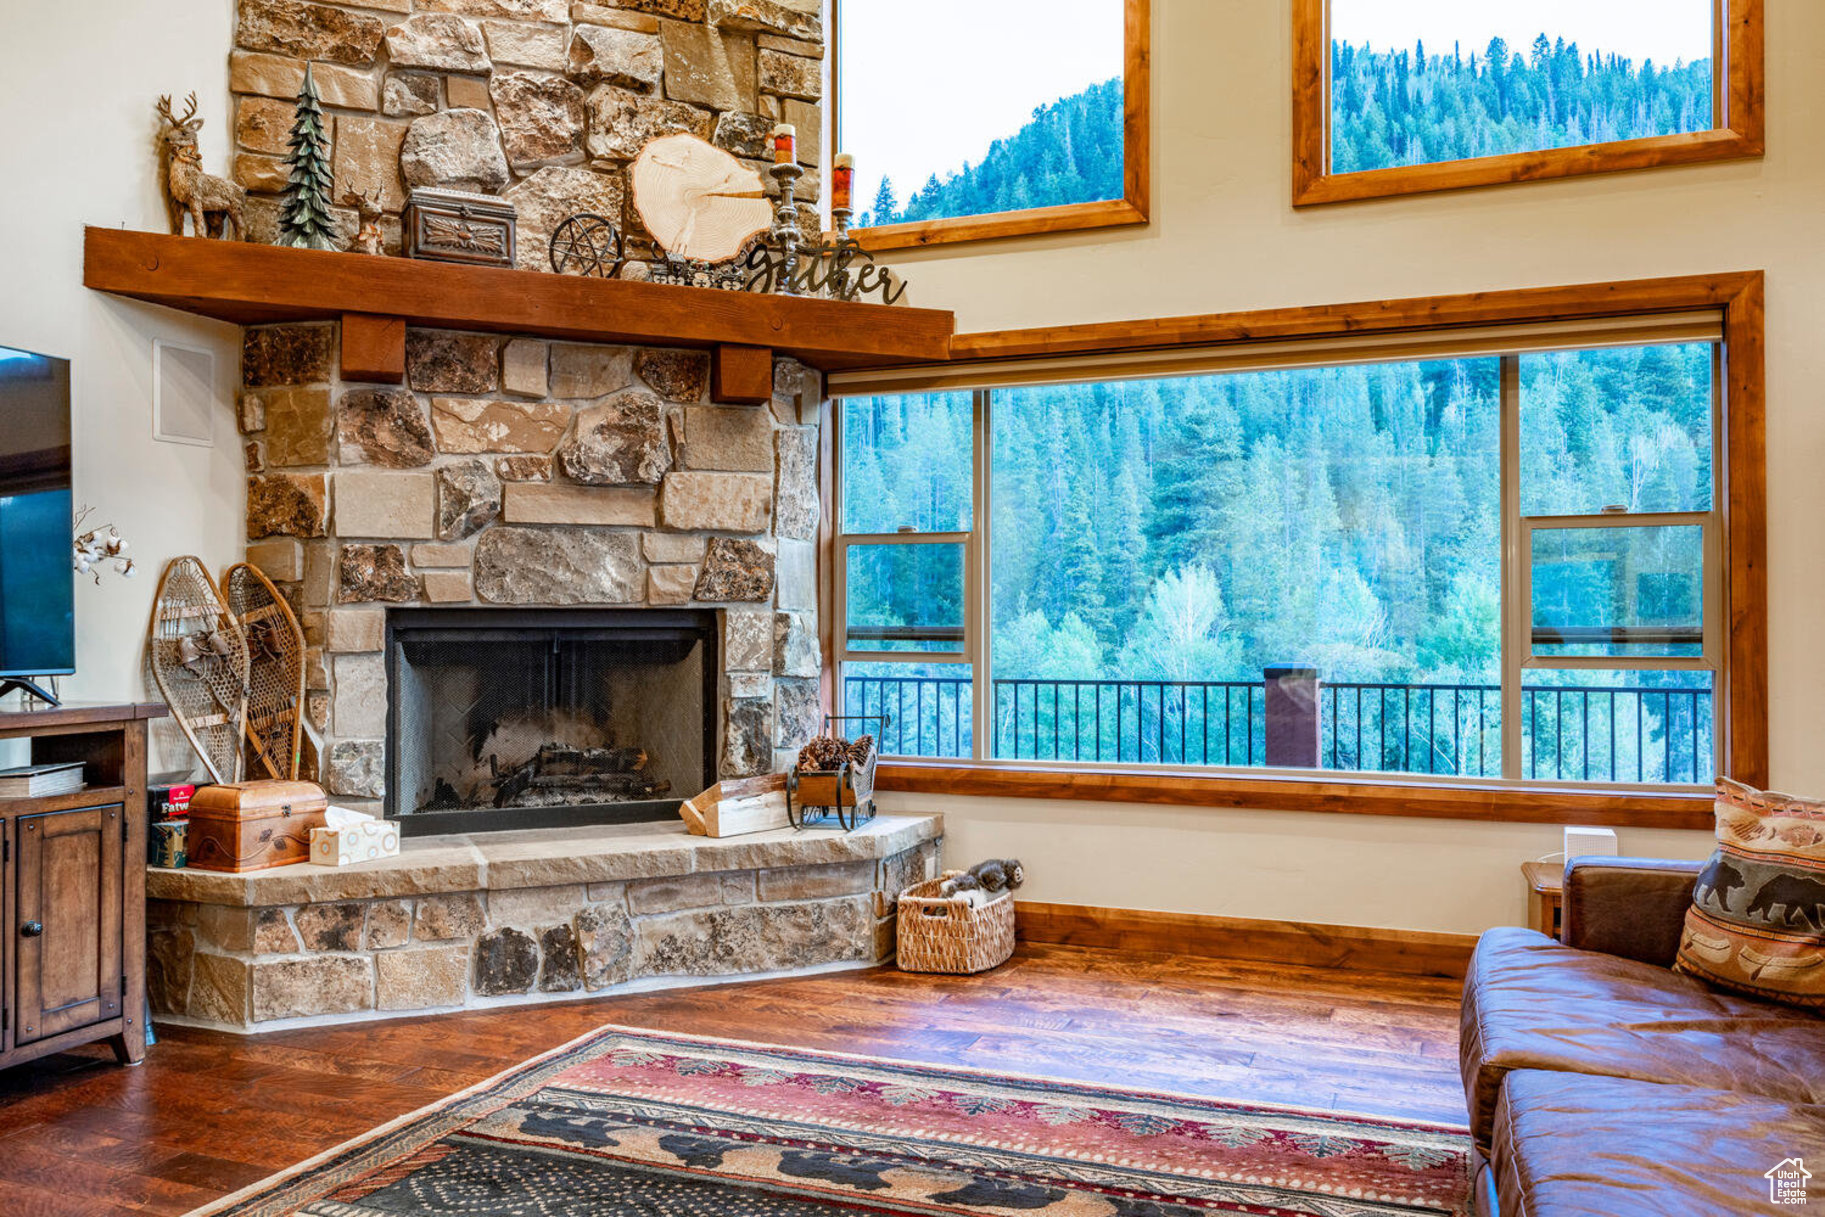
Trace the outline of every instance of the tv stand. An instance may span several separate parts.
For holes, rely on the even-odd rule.
[[[0,678],[0,698],[15,690],[21,690],[52,707],[60,706],[60,700],[33,680],[23,677]]]
[[[85,786],[76,792],[38,797],[0,797],[0,887],[6,895],[0,915],[0,1069],[94,1041],[106,1041],[123,1065],[141,1061],[146,1045],[145,986],[146,766],[148,720],[167,714],[159,704],[102,705],[73,702],[56,709],[0,711],[0,740],[29,739],[31,764],[82,763]]]

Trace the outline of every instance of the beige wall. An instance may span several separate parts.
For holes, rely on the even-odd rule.
[[[938,811],[945,815],[945,865],[958,868],[989,857],[1019,857],[1029,877],[1022,898],[1060,903],[1338,924],[1474,933],[1496,924],[1525,924],[1525,895],[1518,864],[1562,849],[1559,827],[1290,812],[1265,812],[1074,801],[954,798],[897,794],[883,797],[884,809]],[[1621,852],[1646,856],[1699,858],[1710,850],[1710,834],[1624,828],[1618,831]]]
[[[1825,342],[1825,98],[1816,64],[1825,35],[1825,5],[1809,0],[1768,0],[1768,156],[1763,160],[1294,211],[1290,206],[1290,3],[1286,0],[1154,0],[1154,224],[1139,230],[897,254],[920,305],[956,308],[962,330],[1110,320],[1758,268],[1768,271],[1768,458],[1773,781],[1788,789],[1825,792],[1825,650],[1816,609],[1825,586],[1817,521],[1825,517],[1825,481],[1815,472],[1825,452]],[[1553,828],[1303,814],[1179,810],[1073,803],[900,798],[890,803],[945,810],[951,865],[1009,851],[1025,857],[1033,899],[1469,932],[1524,916],[1519,862],[1560,848]],[[1622,831],[1625,852],[1702,855],[1706,834]]]
[[[0,120],[8,178],[0,199],[5,291],[0,293],[0,343],[72,359],[75,499],[94,508],[92,524],[117,523],[142,566],[137,579],[77,583],[78,674],[61,682],[66,697],[131,700],[146,695],[140,658],[156,577],[169,556],[196,552],[216,571],[240,555],[241,456],[231,411],[239,342],[235,328],[92,293],[81,286],[83,224],[160,230],[165,222],[157,184],[153,103],[161,93],[199,92],[204,157],[212,171],[226,169],[227,109],[225,57],[230,38],[232,0],[179,0],[166,4],[105,0],[73,6],[25,0],[0,0]],[[152,439],[151,387],[152,340],[161,337],[216,353],[220,400],[214,449],[157,442]],[[186,751],[166,748],[154,763],[188,764]]]

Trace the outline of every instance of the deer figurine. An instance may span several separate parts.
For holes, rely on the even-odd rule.
[[[156,108],[162,123],[161,140],[165,153],[165,180],[172,233],[182,235],[185,214],[190,217],[192,235],[227,238],[231,226],[234,240],[245,239],[244,212],[246,190],[230,180],[203,172],[196,136],[205,121],[196,115],[197,97],[193,91],[187,99],[185,115],[174,116],[169,95],[161,97]]]
[[[370,255],[381,255],[383,251],[383,238],[378,221],[383,211],[382,202],[383,192],[379,187],[370,194],[365,194],[353,189],[346,191],[340,202],[356,209],[360,222],[360,227],[351,243],[352,251]]]

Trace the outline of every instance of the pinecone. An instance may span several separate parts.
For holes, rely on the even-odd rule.
[[[813,739],[799,751],[798,766],[801,770],[823,772],[836,771],[846,764],[859,768],[865,765],[875,751],[875,741],[871,735],[864,735],[851,742],[834,736],[820,736]]]
[[[847,758],[847,747],[843,740],[829,736],[820,736],[813,739],[800,750],[798,757],[798,766],[801,770],[824,772],[834,771],[840,768]]]

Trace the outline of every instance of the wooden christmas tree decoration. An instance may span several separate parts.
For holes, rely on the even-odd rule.
[[[296,115],[289,141],[290,151],[286,159],[290,174],[279,222],[280,245],[327,250],[336,249],[330,200],[333,187],[329,143],[324,134],[324,118],[312,71],[308,64],[296,106]]]

